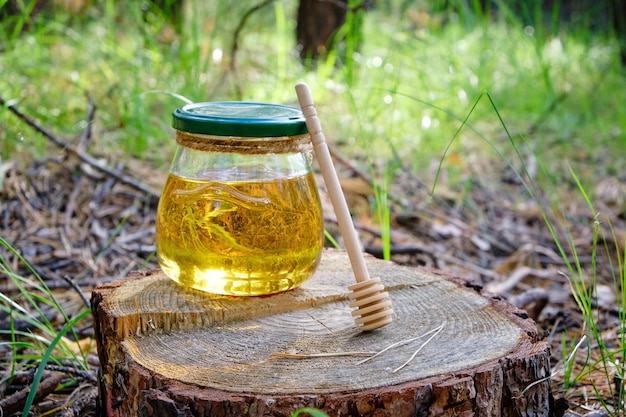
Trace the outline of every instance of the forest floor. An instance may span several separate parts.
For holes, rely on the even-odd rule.
[[[593,341],[584,343],[570,362],[564,361],[585,333],[581,312],[572,295],[568,270],[550,231],[546,226],[541,208],[513,173],[502,172],[498,182],[477,183],[462,193],[440,188],[431,198],[430,191],[419,179],[408,173],[399,174],[389,192],[391,221],[391,260],[406,265],[439,268],[482,286],[528,312],[551,345],[553,376],[551,382],[554,397],[563,405],[566,398],[571,415],[602,415],[602,403],[615,406],[615,374],[590,367],[599,357]],[[165,181],[165,173],[146,166],[142,161],[127,161],[114,166],[112,161],[90,157],[84,148],[69,146],[52,152],[49,157],[28,162],[2,161],[0,168],[0,234],[31,266],[42,278],[70,318],[85,309],[94,286],[124,277],[132,270],[155,268],[155,215],[160,187]],[[593,258],[594,216],[584,202],[573,198],[562,209],[566,217],[551,216],[563,241],[574,241],[585,280],[597,277],[594,310],[598,319],[603,322],[603,344],[619,352],[620,320],[615,288],[606,251],[599,251]],[[93,415],[96,401],[98,357],[94,346],[92,321],[88,320],[76,327],[74,344],[88,351],[89,373],[69,366],[49,366],[39,386],[41,393],[36,400],[35,415]],[[373,190],[370,178],[345,158],[335,158],[340,177],[366,252],[383,257],[383,232],[371,215]],[[616,178],[603,178],[598,183],[596,207],[613,227],[617,236],[606,245],[624,241],[623,203],[626,193]],[[4,416],[21,413],[33,372],[22,368],[11,381],[0,385]],[[11,270],[25,276],[33,274],[14,253],[0,247],[0,253]],[[0,314],[0,330],[35,331],[30,323],[13,321],[9,314]],[[327,229],[340,241],[332,210],[326,202],[323,185],[320,180]],[[20,297],[18,289],[6,274],[0,274],[0,289],[4,295]],[[42,308],[42,313],[61,328],[64,319],[57,310]],[[14,351],[10,344],[0,344],[0,357],[26,353]],[[624,253],[621,244],[607,253]],[[59,382],[71,381],[59,392]],[[564,415],[562,409],[553,415]]]

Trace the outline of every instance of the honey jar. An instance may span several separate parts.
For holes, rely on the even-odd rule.
[[[156,224],[156,244],[158,261],[164,273],[183,286],[217,294],[243,296],[266,295],[285,291],[299,286],[312,276],[319,262],[323,243],[323,221],[320,200],[311,167],[312,151],[310,139],[301,110],[294,107],[273,104],[245,102],[208,102],[187,105],[173,111],[173,124],[176,134],[177,147],[158,206]]]

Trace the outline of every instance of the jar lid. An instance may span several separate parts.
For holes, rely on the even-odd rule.
[[[205,102],[189,104],[179,108],[173,112],[173,127],[178,130],[190,133],[223,136],[252,137],[267,137],[294,136],[308,133],[302,112],[299,108],[283,105],[249,102]]]

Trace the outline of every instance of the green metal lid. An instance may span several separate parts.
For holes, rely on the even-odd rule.
[[[223,136],[250,137],[267,137],[294,136],[308,133],[302,112],[299,108],[283,105],[249,102],[206,102],[186,105],[177,109],[173,113],[173,127],[178,130],[190,133]]]

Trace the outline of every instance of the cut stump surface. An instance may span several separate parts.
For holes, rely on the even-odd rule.
[[[394,322],[378,331],[365,333],[358,330],[350,313],[347,287],[354,282],[349,260],[343,251],[325,251],[315,276],[297,290],[266,297],[232,297],[211,295],[182,288],[159,271],[142,272],[94,289],[92,303],[101,368],[100,411],[113,416],[289,416],[300,407],[317,407],[331,416],[409,416],[428,415],[549,416],[549,346],[539,339],[535,325],[523,312],[497,298],[484,295],[461,280],[435,271],[406,267],[369,257],[365,260],[371,276],[380,276],[393,302]],[[364,355],[379,352],[391,345],[395,346],[363,363]],[[419,350],[412,361],[401,367]]]

